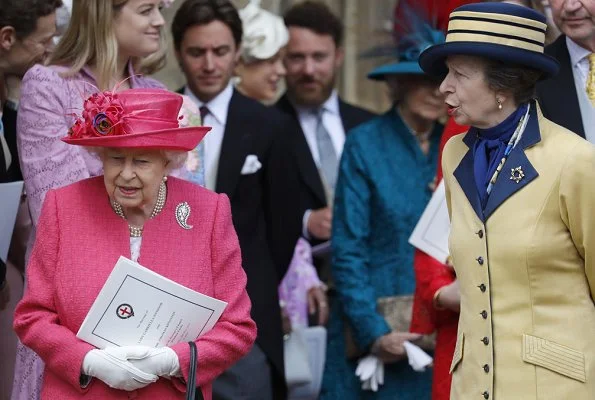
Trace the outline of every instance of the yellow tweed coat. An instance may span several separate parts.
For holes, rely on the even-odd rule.
[[[461,290],[461,309],[457,343],[451,369],[453,376],[451,399],[458,400],[591,400],[595,399],[595,309],[593,300],[595,288],[595,150],[591,144],[543,117],[538,106],[534,102],[524,135],[509,157],[482,211],[473,175],[473,134],[459,135],[449,141],[444,149],[443,164],[446,193],[452,225],[449,245]]]

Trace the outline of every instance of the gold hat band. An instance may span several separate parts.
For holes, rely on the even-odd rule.
[[[546,24],[533,20],[516,16],[501,14],[462,11],[452,13],[449,22],[448,30],[446,38],[446,42],[470,42],[489,43],[501,45],[528,50],[534,52],[543,53],[544,49]]]

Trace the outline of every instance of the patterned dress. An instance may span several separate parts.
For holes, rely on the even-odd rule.
[[[431,369],[421,373],[413,371],[406,360],[385,366],[385,383],[377,392],[363,391],[355,372],[357,362],[346,359],[344,332],[346,321],[351,326],[356,343],[362,348],[369,348],[376,339],[390,332],[389,327],[382,316],[375,311],[378,297],[413,294],[415,286],[413,263],[413,247],[408,244],[408,238],[431,196],[431,184],[435,173],[440,136],[443,127],[437,124],[430,139],[431,145],[427,156],[423,152],[394,109],[354,129],[347,137],[341,162],[335,201],[333,227],[333,262],[332,271],[338,295],[332,305],[328,331],[329,339],[322,393],[323,400],[373,399],[410,400],[425,400],[430,398],[431,384]]]

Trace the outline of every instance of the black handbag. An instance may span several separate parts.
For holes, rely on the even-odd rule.
[[[196,372],[198,360],[197,350],[196,345],[194,341],[189,342],[190,350],[190,367],[188,376],[187,387],[187,391],[186,400],[204,400],[202,393],[199,387],[197,391],[196,378]]]

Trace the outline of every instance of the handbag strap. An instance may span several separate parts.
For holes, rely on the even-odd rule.
[[[190,350],[190,365],[187,384],[187,391],[186,400],[204,400],[201,389],[197,390],[196,379],[196,371],[198,362],[198,358],[196,345],[194,341],[189,342]]]

